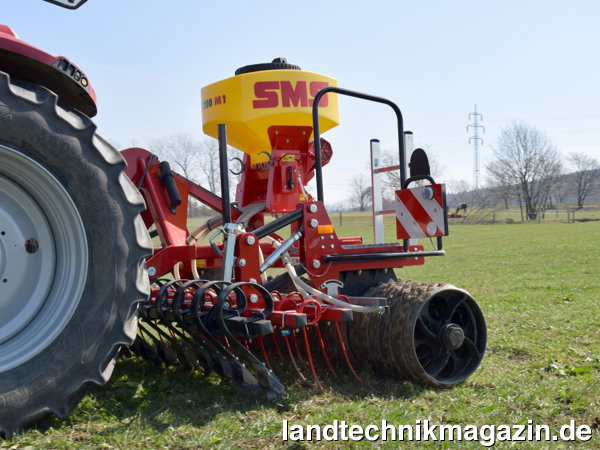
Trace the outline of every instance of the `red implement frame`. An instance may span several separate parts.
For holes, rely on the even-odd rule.
[[[317,164],[328,161],[332,154],[331,147],[325,140],[320,141],[321,162],[315,162],[315,148],[309,140],[310,127],[270,127],[272,149],[268,163],[259,167],[248,167],[246,158],[242,178],[237,190],[238,206],[231,208],[231,220],[236,223],[244,213],[244,208],[262,205],[254,216],[245,218],[244,228],[222,224],[224,202],[220,197],[185,178],[165,168],[155,155],[141,148],[130,148],[122,152],[128,164],[126,172],[144,196],[147,206],[142,218],[147,228],[153,230],[160,243],[146,262],[152,280],[171,275],[180,280],[195,280],[200,269],[223,269],[223,279],[227,280],[226,272],[230,270],[238,288],[216,303],[214,291],[196,307],[189,298],[179,305],[179,316],[195,307],[197,314],[208,314],[212,307],[224,312],[222,304],[228,303],[226,309],[237,317],[226,316],[227,323],[238,330],[240,342],[248,351],[253,329],[261,352],[265,354],[263,336],[278,328],[295,367],[301,373],[296,361],[307,361],[320,389],[306,332],[307,328],[315,329],[324,359],[329,362],[318,327],[320,322],[334,322],[342,353],[350,368],[354,372],[338,327],[338,323],[352,320],[353,309],[367,306],[384,307],[378,298],[339,296],[344,273],[362,270],[382,270],[424,264],[424,257],[436,252],[424,252],[421,245],[395,244],[363,244],[361,237],[341,237],[336,233],[322,201],[315,201],[305,190],[306,183],[314,175]],[[313,286],[331,300],[324,302],[302,287],[303,295],[297,292],[283,293],[264,290],[267,270],[285,267],[284,261],[304,270]],[[211,238],[208,244],[190,239],[187,214],[190,197],[215,211],[217,218],[207,222],[206,227]],[[157,300],[156,290],[148,304],[165,311],[172,310],[174,294]],[[288,224],[292,238],[284,239],[275,233]],[[301,330],[306,356],[302,356],[296,330]],[[278,215],[276,221],[265,225],[265,214]],[[225,247],[234,241],[233,252]],[[215,242],[220,232],[223,236],[222,242]],[[272,339],[279,348],[275,332]],[[290,338],[296,351],[294,358]],[[285,249],[286,259],[281,257]]]

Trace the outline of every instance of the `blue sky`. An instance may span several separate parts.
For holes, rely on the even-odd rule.
[[[226,1],[90,0],[77,11],[68,11],[38,0],[2,0],[0,23],[11,26],[22,39],[52,54],[68,56],[87,73],[98,95],[99,113],[95,120],[100,134],[122,146],[142,145],[152,138],[184,132],[201,138],[200,87],[233,75],[235,68],[283,56],[307,70],[337,78],[340,86],[389,98],[397,103],[403,111],[406,128],[414,132],[416,145],[429,147],[443,171],[439,178],[451,184],[457,179],[472,182],[473,154],[465,127],[476,103],[486,129],[481,155],[482,180],[500,129],[514,121],[523,121],[546,133],[561,153],[582,152],[600,159],[600,28],[600,3],[592,0],[565,3],[557,1],[370,1]],[[368,173],[368,140],[379,137],[384,149],[393,149],[396,140],[393,119],[386,107],[366,105],[355,100],[340,100],[341,125],[324,136],[334,145],[333,162],[325,168],[326,201],[331,204],[348,196],[348,181],[354,173]]]

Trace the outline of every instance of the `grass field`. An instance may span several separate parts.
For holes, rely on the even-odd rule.
[[[589,425],[592,430],[592,439],[580,446],[591,449],[600,446],[600,286],[598,274],[600,267],[600,221],[581,223],[504,224],[500,225],[455,225],[445,243],[448,256],[429,259],[425,265],[397,271],[401,278],[430,282],[446,282],[467,289],[480,304],[488,324],[488,347],[482,365],[465,383],[448,390],[431,389],[403,381],[381,381],[363,373],[364,384],[360,385],[348,374],[342,379],[333,379],[324,368],[320,373],[326,389],[324,395],[313,384],[301,385],[291,370],[280,374],[289,388],[289,396],[275,403],[248,398],[229,383],[199,371],[187,372],[164,369],[136,359],[120,361],[110,382],[104,388],[95,388],[67,420],[47,419],[35,428],[15,437],[12,442],[0,442],[0,447],[69,448],[75,447],[102,448],[158,447],[187,448],[209,447],[226,448],[259,448],[288,446],[282,440],[282,419],[298,425],[318,424],[327,425],[337,419],[364,426],[386,420],[393,425],[412,424],[427,419],[436,424],[475,425],[526,424],[548,425],[555,434],[563,424]],[[343,235],[369,234],[369,215],[344,215],[341,228],[334,214],[333,223]],[[501,447],[549,447],[550,443],[532,444],[522,443],[497,443]],[[392,222],[386,222],[386,235],[390,239],[394,232]],[[449,443],[429,442],[431,448],[453,446]],[[373,444],[363,440],[351,446],[366,447]],[[553,448],[570,447],[572,444],[552,443]]]
[[[507,209],[495,207],[470,208],[467,214],[460,212],[461,218],[450,219],[451,223],[490,224],[513,223],[524,222],[520,208],[514,206]],[[576,204],[560,204],[554,209],[548,209],[538,215],[536,221],[541,223],[560,222],[580,222],[600,220],[600,206],[596,203],[591,203],[580,209],[576,209]]]

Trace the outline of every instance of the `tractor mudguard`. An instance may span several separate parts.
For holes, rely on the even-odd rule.
[[[0,70],[9,74],[12,78],[26,80],[42,86],[56,93],[60,102],[80,111],[89,117],[95,116],[97,112],[96,95],[90,84],[87,76],[73,63],[63,56],[53,56],[19,39],[17,35],[6,25],[0,25]]]

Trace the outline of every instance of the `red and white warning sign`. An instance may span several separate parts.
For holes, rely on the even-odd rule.
[[[425,186],[399,190],[395,192],[396,202],[395,210],[396,208],[397,239],[405,239],[444,236],[448,234],[447,225],[447,215],[445,191],[445,186],[442,184],[436,184]]]

